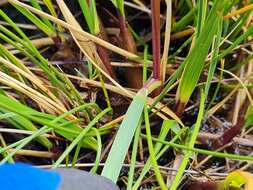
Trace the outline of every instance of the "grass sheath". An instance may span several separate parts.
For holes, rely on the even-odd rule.
[[[120,29],[121,43],[124,49],[132,53],[137,54],[137,50],[136,43],[128,27],[128,24],[124,16],[118,11],[119,27]],[[128,80],[129,87],[139,89],[142,87],[142,69],[138,68],[127,68],[125,75],[127,82]]]

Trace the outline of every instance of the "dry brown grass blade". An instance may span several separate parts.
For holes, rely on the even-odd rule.
[[[47,151],[43,151],[29,150],[22,149],[18,150],[15,154],[17,155],[24,156],[36,157],[43,158],[50,158],[54,159],[53,158],[57,157],[57,154],[56,154],[52,152]],[[15,149],[10,149],[10,152],[14,150]]]
[[[208,109],[207,115],[210,116],[212,115],[224,105],[233,95],[237,92],[240,87],[240,85],[237,85],[222,101],[218,103],[209,110]]]
[[[158,115],[161,118],[167,120],[169,116],[170,117],[174,119],[182,126],[184,126],[184,124],[182,122],[172,110],[163,104],[159,102],[156,106],[152,111]],[[108,84],[105,84],[105,88],[113,92],[127,97],[132,98],[134,97],[136,93],[126,89],[124,89],[124,91],[120,88],[119,87]],[[81,86],[86,87],[89,85],[99,87],[101,88],[101,83],[96,81],[85,78],[78,77],[76,76],[68,75],[69,78],[75,79],[81,81]],[[152,105],[152,104],[154,101],[154,99],[150,98],[149,97],[147,101],[148,105]],[[128,92],[126,95],[126,91]]]
[[[105,71],[108,73],[108,72],[102,62],[97,52],[94,42],[90,41],[89,38],[85,37],[81,35],[77,32],[72,30],[70,30],[72,36],[76,43],[85,55],[87,54],[95,63]],[[81,26],[79,24],[76,20],[72,13],[70,11],[67,6],[63,0],[56,0],[57,3],[62,13],[68,24],[69,24],[76,27],[77,29],[82,30]]]
[[[45,93],[46,94],[54,101],[57,103],[63,112],[67,111],[65,107],[60,100],[56,97],[54,95],[48,88],[47,89],[43,82],[28,69],[19,59],[16,59],[22,67],[23,68],[20,68],[16,66],[7,60],[1,57],[0,58],[0,62],[2,63],[9,68],[14,71],[14,72],[19,74],[26,78]]]
[[[242,14],[248,11],[253,9],[253,3],[251,4],[250,4],[240,9],[234,11],[230,13],[225,16],[224,15],[224,19],[229,19],[237,15],[238,15]]]
[[[171,27],[172,11],[172,4],[171,0],[166,0],[167,9],[166,20],[165,37],[164,44],[164,48],[161,63],[162,68],[161,71],[163,73],[161,73],[163,84],[165,80],[167,67],[168,57],[170,43]]]
[[[43,38],[31,40],[31,43],[37,48],[39,48],[47,46],[54,45],[54,40],[53,42],[52,38],[46,37],[44,38]],[[4,45],[5,48],[9,50],[14,49],[14,47],[12,45],[8,44]]]
[[[60,115],[64,113],[66,111],[61,109],[63,108],[60,106],[54,101],[47,97],[43,95],[39,92],[30,87],[23,83],[19,81],[0,71],[0,83],[2,83],[24,94],[36,102],[40,107],[48,112],[48,113]],[[71,115],[66,118],[70,119],[74,119],[76,118],[72,115]]]

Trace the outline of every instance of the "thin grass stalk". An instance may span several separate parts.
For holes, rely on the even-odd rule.
[[[92,1],[86,0],[78,0],[80,6],[86,21],[89,29],[92,34],[102,39],[106,40],[106,34],[102,23],[99,18],[97,13],[96,4],[95,0],[90,0]],[[99,45],[96,45],[97,50],[100,57],[105,67],[106,71],[112,78],[116,79],[116,76],[114,72],[113,71],[110,61],[109,54],[108,50],[103,47]]]
[[[38,9],[39,10],[43,11],[40,5],[37,0],[29,0],[31,4],[33,7]],[[49,27],[53,30],[54,30],[54,26],[52,24],[47,18],[41,17],[41,20]]]
[[[144,115],[146,130],[148,146],[151,162],[155,172],[156,178],[158,182],[160,187],[162,190],[166,190],[167,188],[167,187],[160,172],[158,165],[156,160],[155,153],[152,140],[152,136],[150,128],[149,119],[148,111],[147,106],[144,106]]]
[[[198,115],[196,125],[195,123],[194,128],[193,130],[190,139],[188,147],[193,148],[195,144],[195,142],[197,138],[198,133],[201,126],[202,121],[204,114],[204,109],[206,96],[203,91],[201,88],[201,97],[200,102]],[[182,178],[182,176],[192,154],[192,153],[193,152],[189,151],[187,152],[186,152],[180,166],[176,175],[171,185],[170,190],[177,190],[178,187]]]
[[[196,148],[191,148],[188,146],[183,145],[166,141],[158,140],[160,139],[152,137],[152,140],[156,142],[159,142],[165,145],[169,145],[174,148],[176,148],[201,154],[206,155],[210,155],[214,157],[220,158],[224,158],[234,160],[249,161],[253,161],[253,157],[251,156],[244,156],[236,154],[225,153],[214,151],[207,150]],[[147,138],[146,135],[141,134],[141,138],[142,137],[146,139]]]
[[[12,115],[11,114],[14,116],[10,117],[6,116],[5,118],[1,118],[6,120],[6,121],[14,126],[19,129],[24,129],[30,131],[37,131],[38,129],[31,121],[19,115],[8,111],[2,108],[0,108],[0,113],[3,115],[8,114]],[[43,137],[38,137],[36,140],[43,146],[48,149],[50,149],[53,145],[47,138]]]
[[[107,108],[101,112],[86,126],[82,131],[72,142],[68,147],[62,154],[55,163],[54,163],[52,168],[54,169],[58,167],[62,162],[65,158],[71,151],[84,137],[89,131],[107,112],[111,111],[111,108]]]
[[[208,71],[208,75],[206,84],[205,89],[205,94],[209,94],[209,90],[211,85],[211,82],[214,76],[214,75],[218,60],[217,59],[219,52],[219,45],[221,40],[222,30],[223,23],[221,21],[218,25],[217,33],[217,37],[216,35],[213,41],[212,50],[212,55]]]
[[[101,135],[98,130],[99,129],[93,128],[91,129],[95,132],[97,141],[97,151],[95,160],[94,165],[90,171],[93,173],[96,173],[98,169],[99,166],[102,153],[102,142]]]
[[[164,1],[166,2],[167,9],[166,18],[165,36],[164,43],[164,48],[161,63],[161,68],[162,66],[161,73],[161,78],[164,85],[166,74],[168,58],[170,43],[171,28],[172,16],[172,2],[173,1],[169,0]]]
[[[2,145],[0,146],[6,147],[7,146],[5,140],[2,135],[1,133],[0,136],[0,141]],[[14,159],[12,157],[7,161],[10,163],[14,163]],[[7,152],[2,153],[3,158],[4,157],[8,156],[8,152],[9,154],[8,150]]]
[[[141,128],[141,123],[143,122],[139,122],[139,126],[138,126],[136,131],[135,134],[133,142],[132,153],[131,158],[131,162],[128,174],[127,189],[127,190],[131,190],[132,188],[133,183],[134,179],[135,167],[137,155],[138,148],[138,144],[140,136]]]
[[[56,118],[54,117],[49,117],[50,115],[38,112],[17,102],[6,97],[2,95],[1,94],[1,98],[2,102],[0,102],[0,107],[1,107],[9,111],[17,114],[23,116],[23,117],[40,124],[48,126],[56,130],[55,131],[55,132],[61,135],[70,140],[74,137],[79,134],[80,130],[81,131],[79,127],[75,127],[71,126],[71,121],[69,122],[64,121],[64,123],[61,123],[53,124],[50,122],[57,122],[71,114],[72,114],[80,110],[83,110],[88,107],[92,106],[96,106],[96,104],[92,103],[86,104],[73,109]],[[69,125],[69,127],[64,129],[63,125]]]
[[[134,190],[138,190],[145,176],[150,170],[152,166],[150,157],[149,157],[145,164],[145,165],[142,170],[132,189]],[[162,149],[163,144],[158,142],[157,142],[155,146],[156,160],[158,160],[171,146],[169,145],[165,145]],[[186,133],[186,128],[183,129],[171,139],[170,143],[175,143],[181,136],[185,131]],[[157,139],[164,141],[165,137],[163,138],[161,137]],[[153,141],[153,138],[152,139]]]
[[[28,10],[16,5],[12,5],[18,10],[26,17],[32,22],[41,30],[47,35],[52,38],[54,38],[56,35],[56,33],[53,28],[52,28],[46,24],[37,17],[32,13],[29,11]]]
[[[115,6],[117,10],[118,17],[119,23],[120,33],[121,39],[121,43],[124,49],[132,53],[137,54],[137,48],[136,43],[131,32],[126,19],[124,8],[124,1],[122,0],[112,0],[112,1]],[[125,76],[128,83],[129,87],[139,89],[142,87],[142,70],[139,68],[128,68],[126,71]]]
[[[148,52],[148,47],[147,44],[144,48],[144,56],[143,71],[143,77],[142,82],[143,80],[143,85],[146,83],[147,79],[147,66]]]
[[[197,32],[196,36],[198,37],[202,30],[204,26],[206,17],[207,5],[207,0],[198,0],[198,17],[197,22],[198,20],[197,27]]]
[[[56,97],[50,90],[46,88],[41,80],[37,77],[21,62],[17,58],[13,56],[13,57],[11,57],[12,61],[14,61],[15,64],[20,66],[21,68],[18,67],[6,60],[0,57],[0,61],[5,65],[17,73],[21,74],[23,76],[29,80],[36,86],[39,88],[54,101],[55,101],[55,103],[61,107],[61,109],[66,111],[66,109],[62,102],[57,98]],[[11,53],[6,56],[9,57],[13,55]],[[0,46],[0,50],[2,48],[1,44]]]
[[[105,97],[105,100],[107,104],[108,108],[111,108],[110,98],[109,97],[107,89],[105,87],[105,83],[103,79],[102,75],[98,70],[99,81],[100,79],[102,89]]]
[[[153,62],[153,78],[157,80],[161,80],[161,71],[160,66],[161,68],[160,61],[160,49],[161,45],[160,40],[160,0],[151,0],[152,21],[152,36]]]
[[[62,91],[64,92],[67,97],[71,97],[70,99],[75,101],[81,104],[83,103],[82,99],[80,95],[75,88],[69,79],[67,78],[55,68],[45,59],[31,42],[30,40],[18,26],[2,11],[0,9],[0,14],[17,32],[24,40],[21,39],[17,36],[7,29],[0,25],[0,29],[12,37],[29,50],[32,54],[30,57],[34,63],[38,63],[36,64],[41,67],[51,80],[52,84],[56,85],[56,84],[60,86]],[[38,60],[34,59],[35,56]],[[15,42],[13,45],[15,48]],[[19,50],[23,51],[22,48]],[[7,39],[5,38],[8,42],[8,37]]]

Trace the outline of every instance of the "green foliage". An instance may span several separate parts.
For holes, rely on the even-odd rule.
[[[48,127],[54,129],[55,132],[62,136],[71,141],[83,130],[74,123],[69,122],[63,118],[66,117],[66,116],[79,110],[82,110],[88,107],[92,106],[96,106],[97,105],[92,103],[83,105],[64,114],[58,118],[56,116],[41,112],[37,111],[18,102],[4,95],[0,95],[1,100],[0,104],[0,108],[1,110],[5,110],[5,113],[14,113],[16,118],[15,121],[21,122],[24,126],[24,124],[30,124],[26,126],[26,130],[27,129],[35,131],[37,130],[30,122],[34,123],[47,126]],[[96,143],[95,139],[91,137],[86,138],[90,140],[83,141],[83,146],[91,148],[96,150]],[[42,143],[48,145],[52,146],[51,145],[44,137],[40,137],[39,140],[44,142]]]
[[[222,20],[222,17],[226,12],[231,5],[231,2],[227,0],[223,1],[216,0],[207,18],[207,20],[199,34],[199,35],[194,46],[190,52],[187,56],[184,62],[185,65],[177,93],[177,100],[183,103],[187,103],[192,93],[195,88],[198,81],[201,73],[203,69],[206,58],[212,43],[213,39],[217,32],[217,28]]]
[[[99,19],[97,14],[96,5],[96,1],[94,0],[89,0],[89,3],[87,3],[87,0],[78,0],[79,3],[83,14],[85,18],[89,29],[92,34],[98,35],[100,32]]]
[[[125,17],[124,4],[124,0],[111,0],[111,1],[117,9],[121,15]]]

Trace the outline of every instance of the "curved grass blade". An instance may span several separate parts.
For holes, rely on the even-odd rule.
[[[71,151],[84,137],[89,131],[107,112],[111,111],[111,108],[107,108],[104,110],[95,117],[82,131],[72,142],[68,147],[58,159],[53,166],[53,168],[57,168],[65,158]]]

